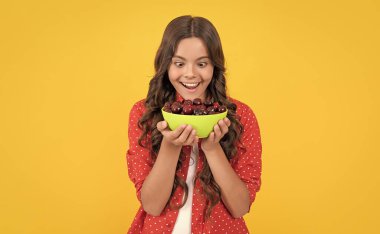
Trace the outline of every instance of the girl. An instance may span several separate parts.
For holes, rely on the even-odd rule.
[[[248,213],[261,184],[261,143],[259,126],[252,110],[244,103],[227,96],[226,91],[224,56],[219,35],[210,21],[202,17],[182,16],[171,21],[165,29],[162,41],[155,57],[155,74],[150,82],[147,97],[137,102],[131,109],[129,123],[129,148],[127,152],[128,174],[135,186],[138,199],[141,205],[131,226],[128,233],[243,233],[249,233],[242,216]],[[167,101],[193,100],[198,97],[203,101],[211,99],[227,107],[228,111],[227,117],[217,123],[207,138],[198,139],[195,130],[190,126],[183,125],[171,131],[161,115],[161,109]]]

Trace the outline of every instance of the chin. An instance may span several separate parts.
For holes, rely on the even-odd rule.
[[[186,99],[192,100],[196,98],[198,98],[202,95],[196,94],[192,94],[190,95],[186,95],[184,96],[182,95],[183,98]]]

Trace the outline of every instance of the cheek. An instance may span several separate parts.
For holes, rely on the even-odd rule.
[[[205,79],[210,80],[212,79],[213,75],[213,68],[211,67],[206,69],[205,68],[202,72],[202,75]]]
[[[178,69],[172,68],[171,67],[168,71],[168,75],[170,80],[174,80],[178,79],[181,75],[181,73]]]

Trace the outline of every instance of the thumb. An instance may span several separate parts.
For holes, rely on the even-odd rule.
[[[161,121],[157,123],[157,128],[160,132],[164,130],[167,126],[167,122],[165,121]]]

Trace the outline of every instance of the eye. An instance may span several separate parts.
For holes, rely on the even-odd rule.
[[[175,66],[180,67],[184,66],[183,65],[183,63],[181,62],[174,62]]]
[[[200,68],[201,66],[202,68],[207,66],[207,63],[206,62],[202,62],[198,64]]]

